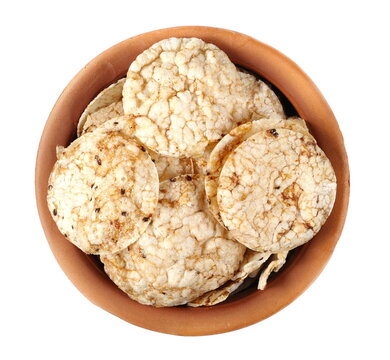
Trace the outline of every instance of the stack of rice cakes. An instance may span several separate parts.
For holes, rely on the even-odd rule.
[[[86,253],[99,255],[107,274],[117,286],[139,303],[156,306],[209,306],[222,302],[232,293],[258,278],[258,289],[264,289],[271,272],[277,272],[283,266],[290,250],[310,240],[320,229],[331,212],[335,200],[336,180],[331,164],[310,134],[304,120],[297,118],[286,118],[280,101],[268,85],[249,74],[237,69],[225,53],[214,45],[195,38],[172,38],[158,42],[138,56],[130,66],[127,76],[102,91],[87,107],[80,118],[77,131],[79,137],[65,149],[58,146],[56,163],[50,176],[48,190],[48,206],[59,229],[67,239]]]

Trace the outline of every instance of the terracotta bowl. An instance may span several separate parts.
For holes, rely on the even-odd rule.
[[[349,175],[348,162],[342,135],[336,120],[329,106],[315,85],[295,63],[274,49],[248,36],[228,30],[206,27],[177,27],[150,32],[126,40],[112,47],[95,58],[79,72],[67,86],[54,106],[44,129],[38,151],[36,166],[36,197],[40,218],[49,244],[60,266],[77,288],[93,303],[111,313],[135,325],[160,332],[183,335],[204,335],[232,331],[258,322],[272,315],[292,302],[317,278],[329,259],[340,236],[346,216],[349,194]],[[86,255],[66,240],[58,230],[48,211],[46,200],[48,177],[56,159],[55,152],[56,145],[67,146],[74,138],[79,117],[86,105],[104,88],[125,75],[130,64],[137,55],[157,41],[170,37],[196,37],[215,44],[227,53],[233,62],[258,74],[276,87],[284,97],[284,104],[289,113],[296,112],[308,122],[311,131],[331,161],[336,172],[338,184],[336,201],[332,214],[314,239],[296,250],[280,273],[273,277],[264,291],[256,291],[254,287],[246,290],[223,303],[212,307],[198,308],[177,307],[171,308],[156,308],[139,304],[131,299],[110,281],[94,257]]]

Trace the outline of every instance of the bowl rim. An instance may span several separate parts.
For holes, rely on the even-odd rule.
[[[78,72],[65,88],[54,105],[43,130],[37,153],[35,175],[35,189],[38,212],[45,235],[52,251],[62,269],[74,285],[94,304],[132,324],[154,331],[179,335],[207,335],[228,332],[251,325],[267,318],[288,305],[304,292],[319,275],[327,263],[341,234],[346,219],[349,197],[349,173],[348,160],[342,135],[336,120],[328,104],[314,83],[294,62],[275,49],[247,35],[226,29],[203,26],[182,26],[151,31],[132,37],[113,46],[97,56]],[[251,49],[257,62],[269,70],[263,72],[254,70],[274,85],[286,96],[301,117],[307,119],[313,116],[319,116],[332,126],[335,140],[332,144],[341,164],[337,176],[338,187],[335,208],[337,203],[337,214],[330,214],[334,218],[322,237],[327,240],[326,246],[315,240],[316,246],[310,246],[314,240],[305,245],[294,260],[294,276],[289,272],[284,272],[268,285],[264,292],[254,292],[237,300],[210,307],[196,308],[181,307],[167,308],[156,308],[139,304],[129,298],[112,283],[111,289],[103,275],[96,274],[96,268],[90,259],[80,251],[71,249],[67,240],[59,240],[60,235],[48,211],[46,203],[47,173],[43,165],[47,158],[47,151],[54,151],[49,145],[49,139],[54,127],[58,130],[58,118],[69,97],[74,96],[79,82],[89,76],[104,63],[110,65],[115,57],[125,48],[137,45],[140,49],[149,47],[152,40],[174,37],[199,37],[206,41],[213,42],[223,50],[230,49],[227,53],[233,62],[253,70],[252,60],[238,61],[240,51]],[[113,74],[112,82],[117,80]],[[294,277],[300,281],[293,281]]]

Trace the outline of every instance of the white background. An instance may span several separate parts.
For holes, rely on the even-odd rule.
[[[390,223],[389,144],[390,25],[384,1],[322,1],[199,1],[64,1],[36,1],[3,1],[0,10],[1,49],[0,62],[1,99],[0,118],[2,137],[0,143],[1,280],[0,359],[120,359],[197,359],[201,357],[229,359],[261,358],[275,359],[390,358],[389,335],[390,306],[389,287]],[[290,306],[268,319],[251,327],[226,334],[204,337],[180,337],[156,333],[133,326],[94,306],[76,290],[58,266],[46,242],[36,211],[33,179],[37,145],[47,117],[61,91],[75,74],[93,57],[117,42],[146,31],[178,25],[206,25],[227,28],[245,33],[273,46],[297,62],[318,86],[334,111],[344,134],[351,170],[351,200],[346,226],[332,258],[316,282]]]

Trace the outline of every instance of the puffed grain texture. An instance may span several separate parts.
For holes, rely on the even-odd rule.
[[[261,130],[271,129],[277,127],[289,129],[309,134],[309,131],[304,120],[296,117],[291,117],[286,120],[277,115],[271,115],[270,117],[257,120],[241,125],[234,129],[220,140],[208,155],[208,160],[204,172],[206,174],[205,181],[206,194],[209,204],[209,208],[212,213],[220,224],[224,226],[223,222],[220,215],[217,199],[217,192],[219,176],[222,168],[226,160],[231,153],[236,148],[244,141]],[[204,169],[204,161],[201,163]]]
[[[83,129],[89,126],[86,123],[91,114],[96,113],[94,117],[98,120],[89,119],[89,123],[96,121],[103,122],[99,120],[101,120],[105,113],[117,114],[114,117],[123,115],[123,108],[121,102],[119,105],[118,103],[122,98],[122,91],[125,80],[125,77],[112,84],[103,90],[89,103],[80,117],[77,128],[77,135],[80,137],[82,133],[86,131]],[[115,106],[111,105],[115,103]],[[103,109],[107,107],[107,109]]]
[[[160,182],[173,178],[180,175],[193,174],[194,170],[193,159],[189,158],[178,158],[162,155],[159,154],[147,148],[153,162],[154,162],[158,172]]]
[[[160,181],[163,181],[179,175],[194,173],[193,160],[189,158],[177,158],[161,155],[149,149],[145,146],[142,146],[149,154],[157,169]],[[118,103],[115,103],[101,109],[96,113],[89,115],[84,127],[83,133],[91,132],[109,120],[116,117],[117,111],[110,111],[110,107],[116,107]],[[131,125],[133,125],[132,116],[127,116]],[[122,104],[121,100],[119,103]]]
[[[288,255],[288,251],[282,251],[284,252],[277,253],[272,255],[272,257],[271,261],[261,273],[259,277],[258,288],[260,290],[264,290],[267,284],[268,279],[272,272],[278,272],[282,267],[285,263]]]
[[[123,91],[124,113],[136,115],[135,122],[136,136],[151,149],[161,154],[179,157],[200,157],[209,143],[219,139],[238,124],[251,119],[250,110],[266,114],[272,111],[273,104],[278,102],[277,96],[265,99],[271,90],[259,85],[247,74],[240,75],[226,54],[214,45],[195,38],[170,38],[158,42],[138,56],[129,69]],[[280,103],[275,111],[283,111],[279,107]]]
[[[272,89],[267,84],[261,80],[257,79],[252,75],[241,71],[239,71],[239,80],[234,91],[236,97],[242,105],[237,107],[237,114],[235,114],[236,126],[249,120],[253,121],[260,118],[265,118],[273,116],[276,116],[283,119],[286,117],[284,113],[283,107],[279,99]]]
[[[241,286],[246,278],[252,273],[261,269],[262,265],[266,262],[271,255],[271,253],[267,252],[261,253],[257,252],[247,249],[243,259],[238,270],[231,280],[214,290],[208,292],[202,295],[198,298],[194,300],[187,304],[187,305],[192,307],[209,306],[215,305],[224,301],[236,290]]]
[[[157,209],[148,228],[138,241],[120,253],[101,257],[105,270],[115,284],[133,299],[141,303],[160,307],[165,306],[172,306],[184,304],[198,297],[208,291],[215,289],[233,277],[239,266],[245,251],[245,247],[236,242],[227,238],[227,233],[214,219],[208,212],[205,202],[203,180],[199,175],[191,176],[180,176],[160,184],[160,196]]]
[[[85,123],[81,131],[81,135],[88,132],[91,132],[104,123],[109,120],[124,115],[122,102],[123,101],[119,100],[99,109],[98,110],[87,115]]]
[[[84,135],[77,139],[67,148],[60,153],[49,178],[48,193],[48,206],[53,218],[62,234],[75,245],[85,252],[91,254],[104,254],[118,252],[137,240],[145,230],[152,215],[157,205],[159,185],[157,170],[148,154],[140,149],[139,145],[128,135],[132,128],[128,128],[129,122],[121,118],[116,118],[107,122],[93,132]]]
[[[201,156],[194,158],[193,157],[194,169],[194,173],[196,174],[207,175],[207,164],[209,160],[210,155],[212,151],[217,144],[219,142],[214,142],[209,144],[206,148],[204,152]]]
[[[227,158],[220,174],[217,195],[218,205],[223,222],[234,238],[253,250],[278,252],[292,249],[310,240],[320,229],[331,212],[335,200],[336,190],[336,177],[329,160],[310,135],[286,129],[276,128],[254,134],[238,146]]]
[[[123,115],[122,94],[124,79],[103,90],[93,101],[93,106],[90,105],[84,124],[80,127],[81,135],[93,131],[109,120],[114,119]],[[162,181],[183,174],[189,174],[193,173],[193,161],[188,158],[177,158],[160,155],[144,146],[150,155],[157,169],[160,181]],[[111,100],[116,102],[105,105]],[[128,118],[132,119],[133,115],[129,115]],[[93,112],[94,107],[95,108],[99,109]]]

